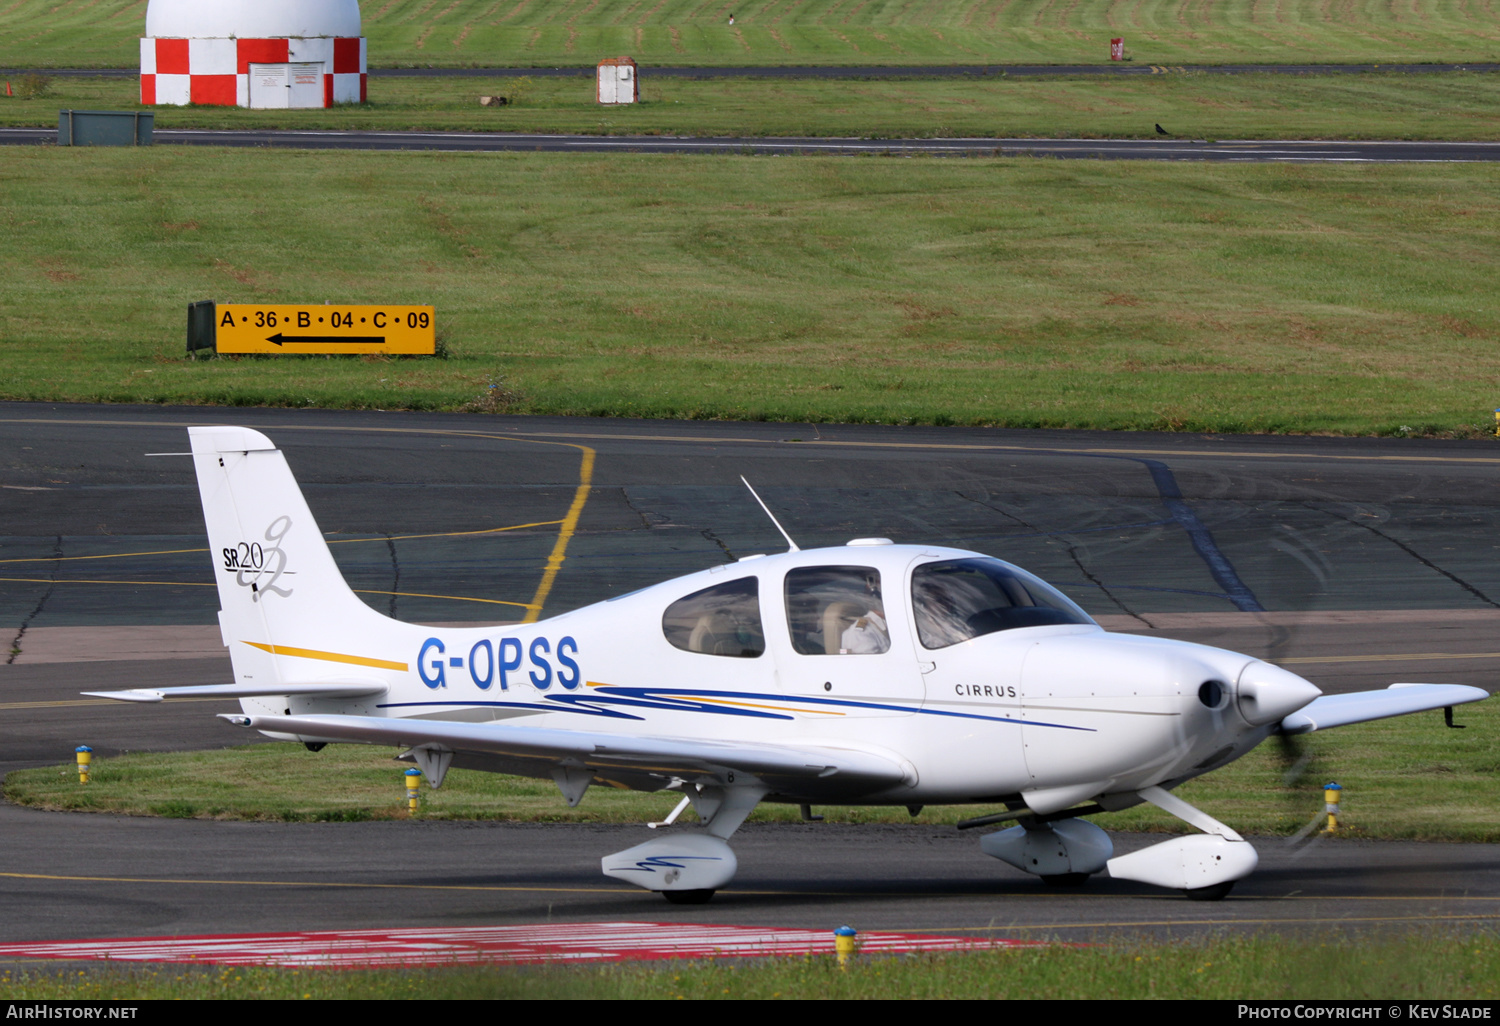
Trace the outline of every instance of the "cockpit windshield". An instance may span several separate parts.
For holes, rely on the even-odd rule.
[[[927,563],[915,568],[912,579],[912,598],[919,639],[925,648],[938,649],[1002,630],[1046,625],[1094,623],[1081,608],[1043,581],[992,558],[975,557]]]

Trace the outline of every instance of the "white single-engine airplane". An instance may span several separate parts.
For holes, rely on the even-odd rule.
[[[990,803],[1007,808],[986,820],[1019,822],[981,839],[982,851],[1053,884],[1079,884],[1097,872],[1218,899],[1258,864],[1255,850],[1238,833],[1171,794],[1172,787],[1241,757],[1273,733],[1293,734],[1477,701],[1486,691],[1458,685],[1398,684],[1387,690],[1324,697],[1310,682],[1264,661],[1203,645],[1107,633],[1057,590],[1011,564],[975,552],[862,538],[826,549],[752,556],[532,624],[466,629],[431,628],[395,621],[372,610],[347,587],[281,452],[262,433],[239,427],[189,428],[221,603],[220,624],[236,677],[230,685],[90,693],[139,702],[219,696],[240,698],[243,713],[223,718],[280,739],[401,745],[435,788],[452,765],[553,780],[571,806],[594,784],[683,795],[668,824],[691,802],[702,824],[668,830],[602,860],[603,872],[685,904],[705,901],[736,874],[737,860],[727,841],[759,802],[908,806]],[[1081,817],[1150,802],[1203,831],[1117,857],[1106,832]]]

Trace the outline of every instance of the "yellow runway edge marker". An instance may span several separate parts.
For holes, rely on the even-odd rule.
[[[420,805],[419,792],[422,775],[420,769],[412,768],[406,770],[404,776],[407,795],[407,803],[410,814],[414,816],[418,814]]]

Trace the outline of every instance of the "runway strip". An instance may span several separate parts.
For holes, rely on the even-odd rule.
[[[1454,64],[1260,64],[1256,63],[1171,65],[1124,62],[1092,64],[894,65],[851,66],[803,65],[702,67],[698,66],[641,66],[642,74],[654,77],[711,79],[716,78],[770,78],[901,79],[963,77],[1001,77],[1133,76],[1171,74],[1276,74],[1287,75],[1492,73],[1500,70],[1500,64],[1489,62]],[[589,77],[597,73],[593,64],[573,67],[397,68],[369,68],[369,78],[435,78]],[[63,68],[55,69],[2,69],[0,75],[36,73],[65,77],[137,78],[137,68]]]
[[[1158,160],[1213,162],[1352,162],[1411,163],[1492,162],[1500,160],[1500,142],[1272,140],[1266,141],[1015,139],[979,138],[943,139],[871,139],[795,137],[739,137],[605,136],[444,132],[228,130],[157,130],[153,140],[162,145],[394,151],[605,153],[815,156],[1045,157],[1063,159]],[[0,128],[0,145],[47,145],[56,143],[56,130],[48,128]]]
[[[645,76],[702,79],[727,78],[768,78],[901,79],[965,77],[1028,77],[1129,76],[1176,74],[1264,74],[1297,75],[1449,73],[1459,72],[1490,73],[1500,70],[1498,63],[1442,64],[1212,64],[1176,65],[1111,62],[1079,65],[1006,64],[1002,65],[656,67],[645,66],[640,69]],[[594,66],[574,68],[406,68],[370,69],[370,77],[588,77],[597,73]]]

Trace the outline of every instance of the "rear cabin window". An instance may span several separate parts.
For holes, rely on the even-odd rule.
[[[796,569],[788,572],[785,579],[785,596],[789,630],[793,647],[798,653],[810,655],[852,655],[884,653],[891,647],[881,592],[880,573],[873,568],[856,566],[827,566]]]
[[[993,559],[969,558],[921,564],[912,575],[912,599],[919,639],[926,649],[943,648],[984,635],[1008,629],[1046,625],[1094,623],[1083,610],[1055,589],[1032,576]]]
[[[668,605],[663,617],[663,631],[666,638],[674,647],[688,652],[731,657],[757,657],[766,650],[758,599],[758,578],[751,576],[697,591]]]

